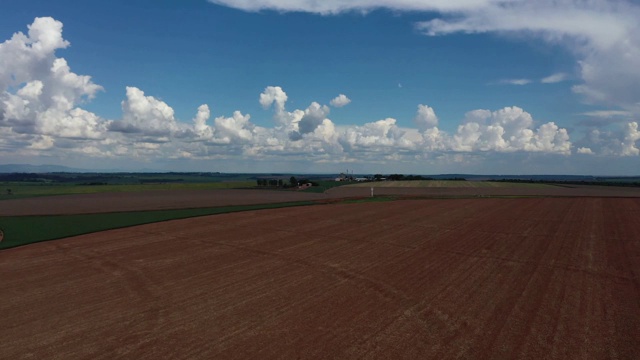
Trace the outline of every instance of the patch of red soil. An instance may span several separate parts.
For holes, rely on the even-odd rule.
[[[367,187],[336,187],[328,190],[324,193],[312,193],[301,191],[291,191],[223,189],[209,190],[168,190],[129,192],[82,194],[53,196],[6,200],[0,201],[0,216],[54,215],[116,212],[213,207],[304,201],[314,201],[322,203],[335,203],[347,198],[360,199],[370,197],[372,191]],[[640,188],[578,185],[534,188],[511,188],[507,187],[485,188],[411,188],[407,187],[397,188],[380,187],[375,189],[375,196],[388,196],[412,198],[431,198],[513,196],[529,197],[542,196],[569,197],[640,197]]]
[[[131,192],[80,194],[14,199],[0,201],[0,215],[11,216],[34,215],[53,215],[115,212],[192,208],[217,207],[237,205],[246,205],[316,200],[327,197],[321,194],[287,191],[253,190],[225,190],[167,190]]]
[[[376,203],[340,204],[237,213],[151,224],[0,251],[1,358],[94,359],[268,359],[272,358],[353,359],[435,359],[456,358],[571,359],[640,359],[640,261],[640,199],[602,198],[539,198],[533,199],[481,199],[417,200]]]
[[[385,187],[375,187],[374,192],[375,196],[386,195],[398,195],[432,197],[452,197],[515,196],[534,196],[579,197],[640,197],[640,188],[634,187],[600,186],[586,185],[565,185],[561,186],[523,187],[417,187],[414,188],[408,187],[389,188]],[[330,189],[326,192],[332,197],[349,196],[370,196],[371,191],[369,187],[354,187],[344,186]]]

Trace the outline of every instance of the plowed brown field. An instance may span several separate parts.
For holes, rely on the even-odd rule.
[[[217,207],[240,205],[245,205],[317,200],[327,198],[322,194],[293,191],[250,190],[231,189],[214,190],[168,190],[82,194],[51,196],[11,199],[0,201],[0,216],[51,215],[97,213],[175,209]]]
[[[368,197],[372,194],[368,186],[342,186],[329,189],[324,193],[312,193],[300,191],[250,190],[244,189],[188,190],[168,190],[80,194],[11,199],[0,201],[0,216],[56,215],[173,209],[213,207],[305,201],[320,201],[353,197]],[[502,187],[375,187],[375,195],[414,197],[475,197],[512,196],[629,197],[640,197],[640,187],[625,187],[578,185],[562,186],[533,184],[538,186],[518,187],[508,183],[499,183]],[[514,184],[518,185],[533,185],[531,184]]]
[[[412,200],[378,203],[340,204],[238,213],[144,225],[0,251],[0,359],[294,359],[299,358],[334,359],[636,359],[640,358],[640,255],[640,199],[589,198],[482,199]]]

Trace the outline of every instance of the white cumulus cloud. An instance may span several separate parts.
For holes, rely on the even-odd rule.
[[[238,110],[227,116],[212,116],[212,109],[206,104],[199,106],[192,120],[181,121],[167,102],[136,87],[127,87],[124,92],[121,119],[104,119],[82,108],[83,104],[98,95],[103,88],[92,82],[91,77],[74,73],[65,59],[56,56],[55,52],[70,45],[62,36],[62,23],[50,18],[39,18],[30,26],[28,35],[17,33],[0,45],[0,155],[49,157],[68,156],[147,162],[160,159],[191,159],[232,161],[293,159],[313,164],[339,162],[410,163],[429,158],[455,159],[461,163],[477,161],[487,155],[519,152],[570,155],[574,145],[567,130],[553,122],[539,123],[524,109],[515,106],[494,110],[480,109],[469,111],[452,133],[439,129],[439,119],[434,108],[419,103],[414,120],[415,128],[400,127],[396,118],[387,118],[358,125],[336,123],[329,118],[330,107],[314,101],[307,108],[287,110],[288,95],[280,86],[267,86],[257,99],[264,109],[273,111],[274,126],[262,127],[251,122],[251,115]],[[629,156],[640,156],[638,123],[633,121],[612,130],[594,130],[575,144],[578,154]],[[332,106],[346,105],[350,99],[342,94],[331,101]],[[630,109],[615,113],[607,110],[599,116],[612,115],[631,117]]]
[[[89,76],[75,74],[70,69],[65,59],[55,57],[55,51],[69,46],[69,42],[63,39],[62,34],[63,23],[50,18],[36,18],[29,28],[28,35],[19,32],[14,34],[12,38],[0,44],[0,127],[8,127],[15,133],[46,135],[46,144],[55,144],[55,138],[71,138],[94,139],[103,137],[106,129],[104,121],[97,116],[78,107],[84,100],[92,98],[103,88],[92,82]]]
[[[122,101],[123,118],[119,121],[115,121],[110,124],[110,130],[125,133],[137,133],[143,136],[162,137],[170,136],[178,130],[179,126],[174,116],[174,110],[166,103],[151,96],[146,96],[143,91],[135,87],[126,87],[126,100]]]
[[[340,95],[330,101],[330,105],[334,107],[340,108],[345,106],[352,102],[351,101],[346,95],[342,94],[340,94]]]
[[[622,149],[621,153],[623,156],[640,155],[640,150],[635,143],[640,139],[640,131],[638,131],[638,122],[631,122],[627,124],[624,139],[622,145]]]
[[[205,123],[210,119],[211,113],[208,105],[204,104],[199,107],[197,114],[193,120],[193,129],[197,139],[210,139],[213,135],[213,129]]]
[[[467,113],[464,124],[460,125],[448,142],[451,150],[467,152],[476,151],[485,151],[508,152],[520,151],[554,153],[566,155],[571,154],[571,143],[566,129],[560,128],[553,122],[542,124],[539,128],[534,128],[534,121],[531,115],[522,109],[514,106],[505,108],[492,112],[488,110],[475,110]],[[448,136],[444,133],[443,137]]]
[[[593,129],[582,138],[575,142],[578,147],[578,153],[586,153],[580,151],[580,148],[589,149],[589,154],[608,156],[618,156],[627,157],[640,155],[640,150],[638,142],[640,139],[640,132],[638,129],[638,122],[634,121],[618,124],[604,128],[599,128]]]
[[[253,132],[254,126],[250,121],[250,115],[244,115],[239,111],[235,111],[232,117],[219,117],[214,120],[215,128],[215,139],[220,142],[228,144],[235,143],[248,143],[252,141],[254,136]]]
[[[438,126],[438,118],[435,113],[434,109],[426,105],[419,104],[418,107],[417,113],[414,118],[414,122],[418,128],[423,131]]]

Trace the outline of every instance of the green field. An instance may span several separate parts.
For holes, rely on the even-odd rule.
[[[332,181],[326,180],[312,180],[318,184],[318,186],[313,186],[303,191],[307,192],[316,193],[322,193],[331,188],[345,185],[345,183],[343,182],[338,182],[331,180]]]
[[[208,208],[167,210],[89,214],[50,216],[9,216],[0,218],[0,228],[4,233],[4,239],[0,244],[0,249],[5,249],[38,242],[64,238],[83,234],[156,222],[178,219],[242,211],[269,209],[296,206],[311,205],[316,203],[305,201],[305,202],[236,206]]]
[[[506,187],[511,188],[540,188],[554,186],[549,184],[531,183],[489,182],[491,181],[468,181],[446,180],[419,180],[415,181],[385,181],[360,183],[347,185],[353,187],[424,187],[471,188],[502,188]]]
[[[255,182],[249,181],[236,181],[232,182],[183,183],[131,184],[84,185],[64,184],[30,183],[19,182],[15,183],[0,183],[0,200],[30,197],[75,194],[83,194],[107,192],[133,192],[153,190],[199,190],[220,189],[243,188],[255,186]],[[11,195],[8,194],[8,190],[11,190]]]

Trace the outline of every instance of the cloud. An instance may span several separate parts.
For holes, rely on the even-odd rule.
[[[577,149],[577,153],[579,154],[583,154],[592,155],[594,154],[592,150],[589,148],[585,147],[581,147]]]
[[[458,126],[456,133],[448,141],[450,150],[463,152],[480,151],[512,152],[519,151],[553,153],[567,155],[571,153],[571,143],[566,129],[559,128],[554,122],[546,123],[537,128],[533,127],[534,121],[531,115],[520,108],[514,106],[501,109],[493,112],[486,110],[475,110],[467,113],[464,124]]]
[[[268,109],[273,105],[275,110],[274,119],[278,127],[284,131],[289,133],[298,131],[298,123],[304,115],[304,111],[298,110],[291,112],[286,112],[286,103],[288,99],[286,92],[279,86],[269,86],[260,94],[259,101],[264,109]]]
[[[499,81],[499,83],[503,84],[512,85],[526,85],[532,83],[532,80],[526,79],[504,79]]]
[[[239,111],[235,111],[232,117],[224,118],[226,117],[219,117],[214,120],[215,128],[215,137],[218,141],[226,144],[239,143],[250,143],[253,139],[254,135],[253,130],[255,127],[250,121],[251,115],[244,115]]]
[[[313,132],[327,117],[329,113],[330,109],[326,106],[321,106],[318,102],[314,102],[305,110],[304,115],[298,123],[298,128],[300,135],[305,134]]]
[[[339,95],[339,96],[335,98],[330,101],[330,105],[334,107],[340,108],[345,106],[352,102],[351,101],[346,95],[342,94]]]
[[[567,80],[567,74],[563,73],[556,73],[549,76],[540,79],[540,83],[547,84],[558,83]],[[517,85],[521,86],[530,84],[535,81],[530,79],[524,78],[518,78],[516,79],[503,79],[498,81],[499,84],[513,85]]]
[[[624,123],[616,124],[604,129],[593,129],[589,132],[581,139],[575,142],[579,148],[589,148],[591,154],[613,157],[627,157],[640,155],[640,150],[638,146],[638,140],[640,140],[640,131],[638,131],[638,123],[634,121]]]
[[[396,120],[392,118],[388,118],[386,119],[380,120],[360,126],[353,126],[345,129],[341,137],[341,142],[348,145],[349,148],[357,147],[362,148],[368,148],[373,149],[381,147],[391,147],[396,145],[396,140],[402,137],[402,130],[399,129],[396,124]]]
[[[640,66],[640,27],[637,20],[640,16],[640,6],[628,1],[607,1],[603,0],[585,1],[566,0],[560,1],[547,0],[532,2],[492,2],[480,8],[468,9],[454,14],[446,12],[445,17],[418,23],[416,28],[428,35],[435,36],[457,33],[515,33],[538,38],[550,43],[564,45],[577,56],[583,83],[573,87],[574,92],[583,95],[586,101],[593,103],[619,106],[640,113],[640,73],[634,70]]]
[[[481,109],[468,112],[463,121],[452,135],[437,128],[436,111],[425,105],[420,105],[415,119],[418,129],[401,129],[396,124],[396,120],[390,118],[367,124],[361,127],[347,127],[338,137],[347,152],[358,151],[368,148],[367,152],[374,153],[385,148],[397,149],[398,153],[414,154],[412,156],[426,156],[430,152],[445,153],[492,153],[531,152],[570,155],[572,146],[567,131],[550,122],[535,128],[532,116],[519,107],[507,107],[493,112]]]
[[[556,73],[541,79],[540,82],[546,84],[558,83],[566,80],[567,78],[567,74],[563,73]]]
[[[46,16],[45,18],[36,18],[32,24],[28,26],[29,30],[27,35],[20,32],[14,34],[11,39],[6,41],[0,45],[0,56],[3,60],[0,69],[0,91],[5,91],[10,86],[15,86],[30,81],[36,75],[43,76],[49,73],[54,59],[54,52],[58,49],[64,49],[71,44],[62,38],[62,23]]]
[[[634,115],[630,112],[628,111],[614,110],[599,110],[595,111],[592,111],[579,114],[591,117],[605,118],[622,117],[630,117]]]
[[[210,139],[213,135],[213,129],[205,123],[210,119],[211,113],[208,105],[204,104],[199,107],[197,114],[193,120],[193,129],[196,139]]]
[[[624,140],[622,143],[622,148],[621,155],[625,156],[640,155],[640,149],[636,146],[636,142],[640,139],[640,131],[638,131],[638,122],[631,122],[626,125],[625,132]]]
[[[614,124],[618,123],[627,122],[633,118],[633,113],[628,111],[618,110],[597,110],[576,114],[588,117],[588,118],[580,120],[577,124],[582,126],[595,127],[605,127]]]
[[[119,121],[114,121],[110,123],[108,130],[125,133],[134,133],[152,137],[168,137],[178,131],[179,127],[174,116],[174,110],[166,103],[151,96],[146,96],[143,91],[135,87],[126,87],[126,99],[122,103],[123,118]]]
[[[72,73],[65,59],[55,57],[55,51],[69,46],[69,42],[62,38],[62,23],[51,18],[36,18],[29,28],[28,36],[20,32],[14,34],[12,38],[0,44],[0,110],[0,127],[8,127],[15,133],[52,136],[45,143],[55,143],[55,137],[65,138],[94,139],[103,138],[106,127],[103,121],[97,116],[78,107],[85,100],[94,98],[97,92],[101,91],[102,87],[92,82],[91,77]]]
[[[417,113],[414,118],[414,122],[418,128],[423,131],[438,126],[438,118],[435,113],[434,109],[426,105],[419,104],[418,107]]]
[[[418,0],[353,0],[349,1],[339,0],[326,0],[322,1],[312,0],[209,0],[210,3],[226,6],[246,11],[254,12],[264,10],[273,10],[283,12],[308,12],[323,15],[336,14],[351,11],[365,12],[380,8],[405,11],[457,11],[469,8],[478,8],[497,1],[493,0],[463,0],[459,1],[439,0],[424,1]]]
[[[49,18],[35,20],[30,27],[29,36],[19,33],[0,45],[0,142],[1,156],[57,157],[146,162],[170,159],[196,159],[211,161],[269,161],[280,162],[287,159],[313,164],[346,162],[402,164],[413,164],[424,159],[447,159],[461,163],[477,163],[483,159],[506,153],[570,155],[574,146],[567,131],[553,122],[539,124],[531,114],[516,106],[496,110],[478,109],[467,112],[453,133],[438,129],[439,119],[433,107],[421,104],[417,106],[414,128],[401,127],[395,118],[384,118],[359,125],[334,123],[329,117],[331,108],[314,101],[307,108],[287,110],[288,95],[280,86],[267,86],[257,100],[263,108],[273,110],[274,126],[262,127],[251,122],[251,115],[237,110],[229,116],[217,116],[212,120],[212,109],[206,104],[200,105],[191,120],[181,121],[168,103],[133,86],[125,88],[122,104],[122,116],[118,119],[104,119],[81,106],[99,94],[103,87],[93,83],[90,76],[75,74],[65,59],[57,57],[55,51],[70,45],[61,37],[62,23]],[[639,134],[637,122],[627,122],[610,131],[593,130],[575,144],[577,153],[622,156],[639,156]],[[334,106],[346,103],[348,98],[341,94],[330,103]],[[632,114],[627,110],[623,113],[598,113],[602,116]]]
[[[480,33],[517,34],[564,46],[576,55],[582,83],[574,86],[573,91],[589,103],[621,107],[640,115],[640,60],[640,7],[637,2],[626,0],[613,1],[607,0],[550,0],[530,1],[508,0],[466,0],[460,1],[438,0],[427,1],[413,0],[356,0],[352,1],[334,0],[319,1],[313,0],[208,0],[213,3],[247,11],[273,10],[283,12],[305,12],[324,15],[336,14],[353,11],[362,12],[383,8],[399,11],[420,11],[429,16],[436,14],[436,18],[415,23],[416,29],[428,36],[441,36],[457,33]],[[561,75],[555,74],[542,80],[543,84],[561,80]]]

